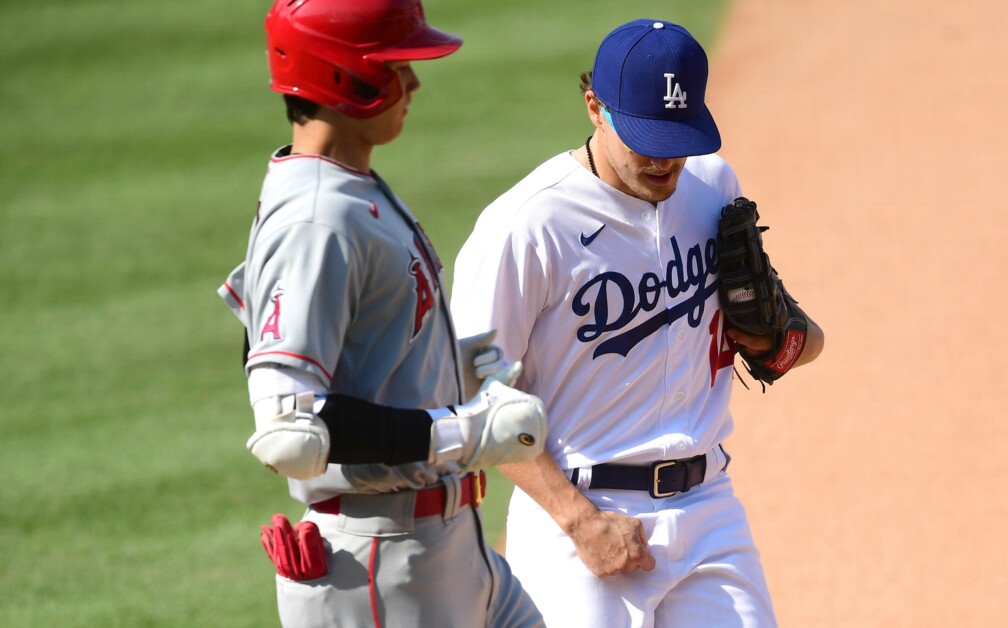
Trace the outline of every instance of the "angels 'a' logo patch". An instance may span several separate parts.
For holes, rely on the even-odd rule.
[[[414,279],[414,291],[416,295],[416,306],[412,330],[411,339],[416,337],[422,328],[425,320],[434,306],[435,300],[431,282],[427,276],[424,265],[421,260],[411,254],[411,258],[409,266],[409,272]]]
[[[416,221],[417,233],[414,237],[414,244],[423,256],[431,273],[436,287],[439,287],[439,277],[442,270],[443,266],[431,242],[420,223]]]
[[[416,227],[413,239],[413,249],[409,250],[410,259],[409,272],[413,277],[415,282],[414,289],[416,296],[416,308],[413,327],[410,340],[417,337],[430,313],[434,309],[438,292],[440,288],[440,273],[442,269],[442,265],[433,247],[419,223],[414,223]]]
[[[271,293],[270,299],[273,304],[273,311],[267,319],[261,331],[260,340],[264,339],[268,333],[275,340],[282,340],[283,336],[281,330],[281,298],[285,293],[278,280]]]

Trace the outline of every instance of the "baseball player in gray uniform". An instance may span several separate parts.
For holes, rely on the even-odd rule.
[[[547,428],[540,400],[510,387],[522,365],[505,361],[486,330],[458,342],[447,306],[440,260],[411,212],[371,168],[371,151],[400,135],[410,102],[420,83],[409,61],[439,58],[458,50],[462,39],[427,25],[419,0],[277,0],[265,21],[272,90],[284,94],[294,139],[271,156],[244,260],[219,290],[245,327],[248,387],[256,428],[246,446],[263,465],[289,478],[290,495],[308,506],[303,520],[293,526],[280,514],[262,531],[263,544],[275,564],[279,616],[284,626],[539,626],[542,618],[504,561],[484,540],[478,507],[485,490],[484,466],[530,459],[541,453]]]
[[[739,347],[758,355],[773,348],[769,339],[725,327],[717,291],[719,212],[742,192],[734,171],[716,153],[721,138],[705,100],[707,57],[699,44],[683,27],[661,20],[636,20],[614,30],[601,43],[592,72],[582,75],[582,91],[593,133],[583,146],[549,159],[484,210],[458,256],[451,309],[461,333],[494,327],[505,355],[526,364],[518,385],[543,399],[550,417],[547,451],[533,461],[500,467],[516,484],[508,515],[507,558],[551,627],[624,626],[772,626],[776,622],[764,575],[742,506],[734,496],[723,442],[733,430],[729,408],[734,358]],[[796,364],[812,361],[823,347],[822,331],[810,320],[804,349]]]

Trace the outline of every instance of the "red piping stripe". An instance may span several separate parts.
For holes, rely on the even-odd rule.
[[[282,157],[275,157],[271,158],[271,162],[275,163],[297,159],[318,159],[332,164],[346,171],[356,174],[370,177],[371,173],[366,171],[360,170],[349,166],[322,155],[309,155],[299,154],[297,155],[290,155]]]
[[[234,299],[242,310],[246,309],[243,300],[239,296],[228,283],[225,282],[223,285]]]
[[[256,358],[271,355],[282,355],[302,360],[310,363],[316,366],[324,374],[327,379],[331,380],[332,376],[319,362],[306,356],[290,352],[282,351],[267,351],[248,355],[247,363]]]
[[[369,589],[372,612],[375,626],[377,628],[381,628],[380,618],[377,605],[377,598],[375,569],[375,565],[379,541],[379,537],[372,538],[372,546],[370,555],[368,571],[369,583]]]

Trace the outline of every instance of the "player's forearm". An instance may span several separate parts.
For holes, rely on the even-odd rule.
[[[810,318],[806,321],[808,325],[804,349],[794,365],[796,367],[813,362],[820,354],[824,346],[824,334],[821,328]]]
[[[325,473],[327,463],[360,464],[381,463],[393,465],[415,462],[427,462],[439,465],[454,461],[465,472],[507,461],[526,461],[541,452],[546,434],[545,412],[540,399],[509,387],[521,370],[521,362],[510,364],[487,377],[477,396],[468,404],[431,409],[394,408],[341,394],[319,395],[320,383],[303,376],[276,369],[255,369],[250,377],[250,396],[257,429],[245,445],[260,462],[280,474],[297,479],[309,479]],[[493,365],[495,361],[482,361],[481,366]]]
[[[427,460],[432,419],[426,411],[385,407],[343,395],[331,395],[323,401],[317,399],[315,393],[309,391],[290,395],[266,397],[253,402],[256,430],[245,444],[250,452],[269,469],[291,478],[305,480],[323,474],[329,463],[348,464],[384,463],[390,465]]]
[[[331,441],[328,457],[329,463],[348,464],[382,463],[393,465],[427,460],[430,443],[431,417],[426,411],[417,409],[402,409],[379,405],[355,398],[342,395],[331,395],[317,414],[327,425]]]
[[[543,508],[567,534],[571,534],[579,522],[598,513],[598,509],[574,486],[549,452],[544,452],[530,462],[501,465],[497,467],[502,473]]]

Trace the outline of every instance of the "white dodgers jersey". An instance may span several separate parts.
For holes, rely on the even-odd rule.
[[[613,189],[564,152],[546,162],[485,209],[457,258],[451,308],[459,333],[465,336],[496,327],[498,343],[510,359],[523,361],[525,369],[517,386],[543,398],[551,426],[547,447],[565,469],[612,461],[645,462],[703,454],[728,436],[732,428],[729,406],[734,350],[725,337],[717,289],[717,224],[721,208],[741,194],[735,172],[717,155],[688,158],[674,194],[656,206]]]

